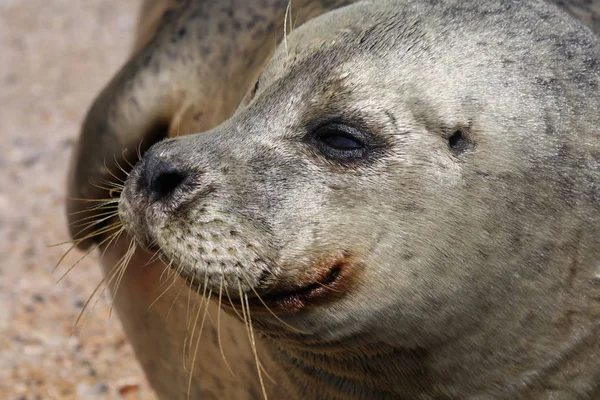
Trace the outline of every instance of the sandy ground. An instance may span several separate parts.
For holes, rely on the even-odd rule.
[[[154,399],[116,318],[108,318],[110,303],[107,295],[99,302],[84,328],[74,329],[74,323],[84,303],[101,279],[100,270],[92,256],[86,259],[58,284],[58,279],[82,254],[77,253],[67,259],[57,272],[52,272],[54,265],[68,246],[48,248],[52,244],[68,240],[64,207],[66,173],[69,157],[87,108],[100,89],[124,62],[130,49],[139,1],[103,0],[68,1],[64,0],[0,0],[0,198],[0,395],[1,400],[56,399]]]

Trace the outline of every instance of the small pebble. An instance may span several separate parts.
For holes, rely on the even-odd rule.
[[[41,295],[40,294],[36,294],[33,296],[33,300],[38,303],[43,303],[45,302],[45,298]]]
[[[127,384],[119,387],[118,391],[121,396],[125,396],[133,393],[138,391],[139,387],[139,384]]]
[[[98,382],[94,387],[94,392],[97,394],[104,394],[108,392],[109,390],[109,386],[104,382]]]

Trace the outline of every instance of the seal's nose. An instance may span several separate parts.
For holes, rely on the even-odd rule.
[[[155,201],[159,201],[171,197],[176,190],[185,184],[191,174],[182,166],[174,162],[164,161],[160,159],[154,154],[148,154],[145,162],[143,165],[140,177],[141,185],[147,192],[150,198]]]

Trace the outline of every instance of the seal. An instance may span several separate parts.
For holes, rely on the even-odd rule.
[[[160,255],[184,297],[172,296],[178,318],[163,322],[170,300],[149,316],[134,315],[161,271],[161,265],[144,272],[142,253],[125,269],[127,290],[117,304],[138,355],[152,344],[138,344],[143,321],[152,338],[164,336],[159,354],[140,357],[161,396],[176,399],[186,387],[188,395],[226,398],[287,397],[291,398],[448,399],[481,398],[597,398],[600,394],[600,285],[597,277],[600,266],[600,38],[555,6],[539,1],[384,1],[354,3],[310,19],[293,31],[277,49],[254,81],[244,83],[247,93],[233,117],[206,132],[162,140],[148,149],[128,175],[118,203],[119,219],[136,244]],[[202,326],[207,312],[216,315],[216,332],[192,347],[204,353],[191,361],[202,373],[185,375],[168,353],[182,353],[173,339],[183,328]],[[215,365],[213,354],[229,347],[230,341],[237,355],[246,352],[240,378],[226,377],[232,360]],[[199,293],[211,298],[201,319],[186,318],[185,301],[198,301]],[[129,251],[119,243],[109,253],[108,266]],[[260,386],[248,376],[257,369]],[[218,331],[222,328],[228,341],[224,347]]]

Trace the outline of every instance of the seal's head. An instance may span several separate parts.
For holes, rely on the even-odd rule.
[[[577,303],[574,282],[585,282],[599,256],[598,115],[591,111],[598,106],[599,63],[589,63],[591,48],[599,49],[595,37],[544,4],[474,3],[472,9],[443,7],[434,2],[383,2],[353,5],[318,18],[297,29],[278,50],[245,102],[231,119],[209,132],[165,140],[153,146],[130,174],[118,209],[124,225],[145,247],[156,248],[193,287],[229,296],[234,308],[247,297],[257,323],[275,326],[281,323],[266,311],[267,306],[283,320],[317,337],[332,340],[360,334],[400,347],[430,346],[456,338],[501,346],[512,343],[516,355],[543,325],[550,338],[560,324],[548,326],[568,302]],[[577,37],[577,42],[564,42],[553,33],[559,23],[562,37]],[[568,275],[574,255],[578,254],[576,271]],[[479,335],[485,325],[489,336]],[[571,59],[563,62],[568,47]]]

